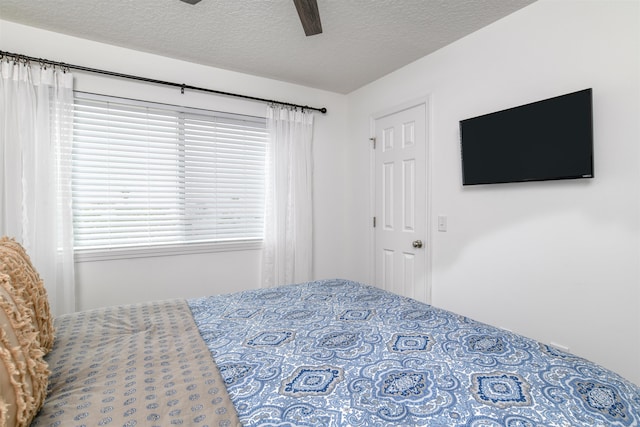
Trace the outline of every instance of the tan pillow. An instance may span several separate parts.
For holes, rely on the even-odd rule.
[[[21,296],[16,293],[7,274],[0,273],[0,425],[5,426],[17,427],[28,426],[44,402],[48,383],[49,370],[44,358],[44,354],[36,338],[38,333],[34,327],[30,317],[30,312]]]
[[[17,292],[24,300],[27,306],[32,312],[31,318],[38,333],[38,340],[45,354],[49,352],[54,342],[54,327],[47,295],[44,284],[23,247],[17,241],[4,236],[0,240],[0,273],[8,274]]]

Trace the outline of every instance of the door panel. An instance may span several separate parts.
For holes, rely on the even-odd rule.
[[[375,215],[378,220],[375,230],[375,284],[381,288],[426,302],[428,298],[427,279],[427,249],[424,245],[420,248],[413,246],[416,241],[427,242],[426,180],[426,104],[422,104],[375,119],[376,148],[375,155]]]

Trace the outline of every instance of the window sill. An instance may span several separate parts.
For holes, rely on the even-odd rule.
[[[253,250],[258,250],[262,249],[262,240],[250,240],[246,241],[214,242],[207,243],[177,244],[137,247],[125,247],[106,249],[78,249],[74,251],[74,258],[76,263],[98,261],[140,258],[147,258],[165,256],[187,255],[191,254],[223,252]]]

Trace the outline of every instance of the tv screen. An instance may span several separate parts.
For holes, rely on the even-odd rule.
[[[583,178],[593,178],[592,88],[460,121],[463,185],[468,185]]]

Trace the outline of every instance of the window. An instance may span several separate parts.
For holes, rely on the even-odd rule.
[[[75,249],[80,252],[84,250],[143,249],[201,244],[260,241],[263,233],[265,152],[267,137],[265,118],[260,118],[173,106],[77,92],[75,101],[72,170]]]

